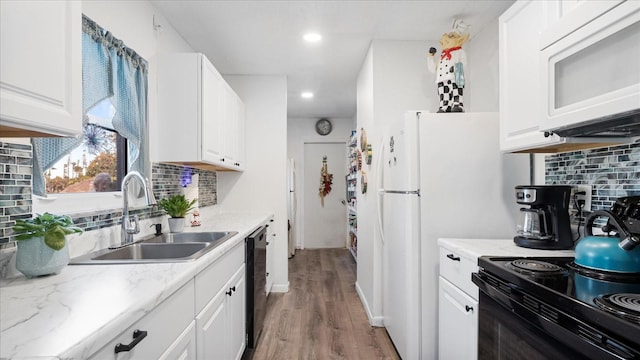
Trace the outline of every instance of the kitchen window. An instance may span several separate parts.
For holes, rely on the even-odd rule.
[[[83,15],[83,61],[83,134],[77,138],[32,138],[34,158],[33,181],[33,210],[37,213],[45,212],[74,213],[120,208],[122,204],[120,185],[123,178],[130,169],[149,175],[147,113],[147,61],[106,30],[87,17]]]

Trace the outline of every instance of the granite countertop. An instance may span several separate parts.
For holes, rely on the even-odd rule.
[[[115,265],[68,265],[59,275],[30,279],[23,277],[0,281],[0,358],[5,359],[71,359],[86,358],[100,349],[120,333],[140,319],[191,279],[198,273],[239,243],[252,231],[272,219],[272,214],[220,213],[213,211],[200,211],[202,226],[185,228],[185,232],[218,231],[238,231],[237,235],[195,261],[178,263]]]
[[[463,256],[469,259],[476,261],[479,256],[507,256],[530,257],[574,257],[574,250],[546,250],[532,249],[516,246],[512,239],[471,239],[449,238],[439,238],[438,244],[452,251],[456,251],[458,256]]]

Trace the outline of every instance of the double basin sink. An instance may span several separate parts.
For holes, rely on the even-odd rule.
[[[144,263],[181,262],[194,260],[202,256],[236,235],[236,231],[224,231],[222,232],[196,232],[172,233],[148,236],[134,243],[120,247],[101,250],[79,257],[71,259],[70,264],[75,265],[98,264],[121,264]]]

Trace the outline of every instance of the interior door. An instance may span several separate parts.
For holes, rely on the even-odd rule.
[[[345,197],[346,185],[344,175],[347,165],[347,151],[345,142],[333,142],[329,143],[304,143],[303,188],[303,237],[301,241],[304,248],[342,248],[346,247],[347,231],[347,222]],[[333,174],[332,190],[324,198],[324,206],[319,195],[322,160],[325,155],[327,159],[328,174]]]

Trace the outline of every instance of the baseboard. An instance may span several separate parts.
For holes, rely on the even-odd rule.
[[[370,325],[376,327],[384,327],[383,321],[383,317],[381,316],[373,316],[367,301],[358,283],[356,281],[355,286],[356,290],[359,297],[367,315]]]
[[[271,288],[271,292],[278,293],[285,293],[289,292],[289,282],[285,283],[287,284],[276,284],[274,283]]]

